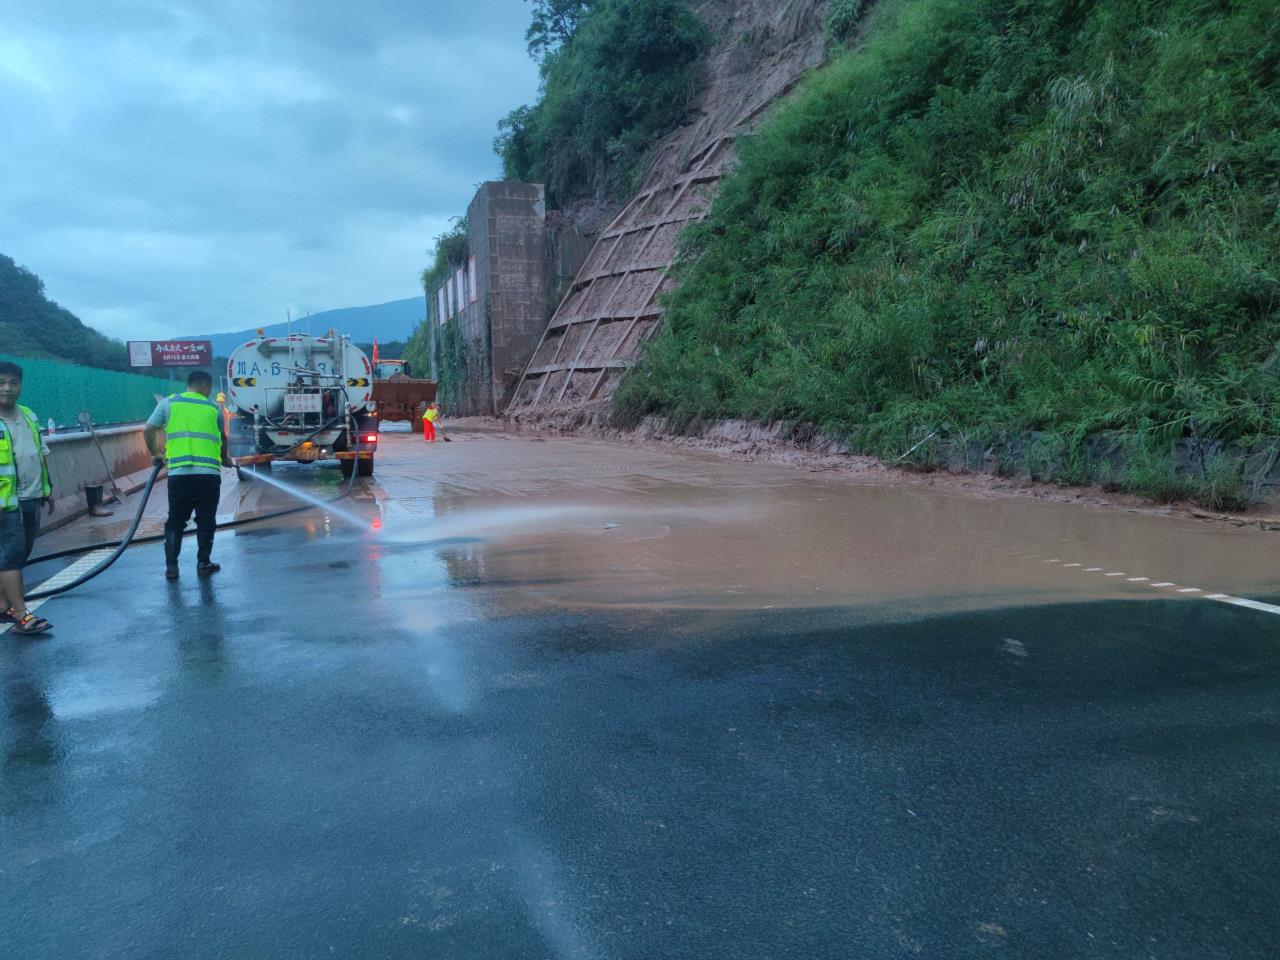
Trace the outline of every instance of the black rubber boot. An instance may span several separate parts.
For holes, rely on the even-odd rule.
[[[181,533],[168,530],[164,531],[165,562],[165,576],[167,580],[174,580],[178,578],[179,574],[178,560],[182,543]]]
[[[213,532],[197,531],[197,573],[202,576],[209,576],[221,570],[220,565],[211,561],[211,554],[214,536]]]

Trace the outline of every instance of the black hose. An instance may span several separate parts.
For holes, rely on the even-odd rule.
[[[45,555],[29,560],[27,566],[78,555],[110,547],[114,548],[111,555],[69,584],[56,588],[38,591],[24,597],[25,602],[44,599],[65,593],[89,581],[108,570],[130,546],[158,542],[164,539],[164,534],[135,537],[162,465],[156,464],[148,478],[134,518],[123,539],[82,546]],[[214,530],[224,530],[321,508],[318,504],[307,504],[216,525]],[[352,468],[342,493],[327,502],[336,502],[350,496],[358,470],[361,445],[360,432],[357,428],[349,431],[354,440]],[[348,403],[348,413],[338,415],[285,452],[291,452],[332,426],[345,416],[350,418],[355,426],[356,417],[350,411],[350,402],[344,386],[341,390]],[[183,531],[184,537],[197,531]]]
[[[68,591],[94,578],[114,564],[127,548],[141,521],[145,507],[160,471],[161,467],[156,465],[147,481],[139,508],[126,535],[109,557],[106,558],[92,569],[70,583],[61,587],[39,591],[26,596],[23,600],[30,601],[51,597]],[[98,549],[92,546],[89,550]]]
[[[349,412],[348,414],[337,414],[327,422],[323,424],[307,436],[299,440],[294,444],[282,452],[277,454],[271,454],[271,458],[284,458],[325,431],[330,429],[336,424],[345,416],[350,416]],[[344,386],[343,391],[345,397],[346,395]],[[270,420],[266,421],[270,424]]]
[[[41,563],[80,555],[95,550],[116,547],[127,542],[123,539],[102,542],[67,549],[33,558],[27,562],[27,566],[34,566]],[[216,530],[224,530],[290,515],[319,508],[312,503],[231,521],[216,525]],[[128,539],[128,545],[133,546],[162,542],[165,535],[161,533]],[[193,528],[182,532],[184,537],[194,535],[197,531]],[[338,500],[345,498],[345,493],[333,499]],[[139,509],[145,508],[145,500]]]
[[[148,478],[134,518],[128,531],[122,539],[91,544],[55,552],[28,560],[27,566],[79,555],[101,549],[115,548],[112,555],[71,583],[54,589],[38,591],[23,598],[28,601],[43,599],[64,593],[87,582],[104,572],[131,546],[162,542],[165,534],[157,534],[140,537],[135,536],[161,468],[158,464]],[[214,530],[225,530],[323,508],[315,503],[294,507],[217,524]],[[360,441],[357,434],[355,442],[355,455],[352,471],[346,479],[342,493],[326,502],[337,502],[349,496],[354,486],[360,449]],[[183,531],[183,537],[196,533],[195,529]]]

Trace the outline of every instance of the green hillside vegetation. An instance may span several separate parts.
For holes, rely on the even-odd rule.
[[[529,32],[530,54],[540,58],[541,86],[537,103],[516,109],[501,122],[495,145],[507,179],[545,183],[551,205],[565,205],[580,197],[620,199],[635,189],[650,147],[677,126],[691,102],[710,35],[683,0],[534,0],[534,18]]]
[[[73,314],[46,298],[42,281],[33,273],[18,265],[9,257],[0,254],[0,351],[12,356],[61,359],[84,365],[114,370],[127,370],[126,345],[86,326]]]
[[[1240,502],[1238,468],[1219,457],[1192,476],[1175,474],[1168,452],[1179,438],[1246,445],[1280,434],[1280,23],[1274,0],[1182,0],[1118,3],[1077,0],[882,0],[854,49],[837,54],[740,147],[741,168],[725,181],[708,219],[685,234],[679,288],[669,299],[664,328],[614,400],[621,423],[660,412],[682,427],[699,418],[726,416],[811,423],[862,451],[928,464],[937,443],[952,437],[994,444],[1014,435],[1037,436],[1068,481],[1103,481],[1162,498],[1190,495],[1220,507]],[[1088,470],[1083,455],[1087,438],[1111,431],[1130,439],[1126,468],[1111,478]]]
[[[466,361],[456,321],[438,328],[439,334],[435,341],[435,366],[440,402],[449,407],[461,398],[466,375]],[[424,270],[420,278],[424,289],[429,294],[440,287],[446,277],[467,263],[469,252],[467,218],[456,218],[450,229],[435,239],[432,264]],[[406,346],[403,359],[408,360],[417,377],[427,377],[432,369],[430,331],[439,321],[436,303],[429,299],[427,317],[414,331]]]

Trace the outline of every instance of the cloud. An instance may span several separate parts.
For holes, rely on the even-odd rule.
[[[0,154],[0,250],[43,277],[49,295],[110,335],[145,338],[240,328],[277,319],[287,308],[315,311],[413,296],[433,238],[466,206],[478,182],[500,175],[490,146],[499,117],[536,96],[537,70],[524,53],[525,0],[439,5],[397,0],[282,2],[243,0],[47,0],[10,6],[0,47],[0,116],[7,142]]]

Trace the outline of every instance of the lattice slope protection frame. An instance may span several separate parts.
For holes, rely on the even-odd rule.
[[[638,360],[645,344],[656,332],[661,321],[660,297],[673,286],[669,271],[675,258],[680,230],[706,215],[718,183],[733,163],[735,138],[751,128],[770,105],[791,90],[805,72],[823,62],[826,48],[823,27],[827,3],[810,0],[728,2],[716,0],[694,7],[721,40],[709,59],[708,80],[693,112],[695,121],[673,134],[657,148],[653,169],[643,186],[599,238],[546,329],[507,407],[508,415],[533,418],[609,399],[626,370]]]

